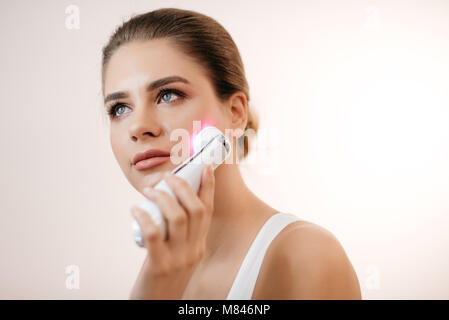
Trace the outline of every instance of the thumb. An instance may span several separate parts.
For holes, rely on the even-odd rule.
[[[200,199],[208,210],[210,213],[213,208],[214,197],[215,185],[215,178],[214,171],[212,165],[208,165],[203,169],[201,182],[199,191],[198,195]]]

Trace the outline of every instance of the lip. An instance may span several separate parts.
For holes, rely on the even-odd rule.
[[[135,165],[140,161],[151,158],[156,157],[165,157],[170,156],[170,152],[158,149],[150,149],[143,152],[138,153],[134,156],[132,160],[132,164]]]
[[[146,170],[156,166],[170,160],[170,156],[164,156],[162,157],[153,157],[138,161],[134,166],[137,170]]]

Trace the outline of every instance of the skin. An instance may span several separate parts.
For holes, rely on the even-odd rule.
[[[244,182],[240,173],[233,148],[230,157],[234,161],[220,165],[208,179],[204,171],[198,196],[180,178],[172,177],[170,185],[180,199],[180,204],[160,191],[149,195],[142,190],[147,186],[153,186],[179,164],[169,161],[144,171],[138,171],[130,161],[136,153],[154,148],[168,151],[180,141],[170,141],[170,132],[179,128],[192,132],[195,119],[214,126],[223,132],[227,129],[244,131],[247,121],[247,98],[242,92],[237,92],[225,101],[220,101],[216,96],[211,82],[202,66],[174,46],[166,38],[142,42],[132,42],[121,46],[112,56],[105,71],[103,87],[103,96],[120,91],[126,92],[128,97],[106,103],[106,107],[116,102],[124,103],[116,119],[110,120],[110,140],[113,152],[128,181],[139,192],[158,203],[169,222],[169,230],[179,230],[171,236],[172,244],[164,246],[150,218],[133,206],[133,215],[141,227],[148,253],[130,296],[136,299],[177,299],[195,296],[201,298],[195,289],[202,283],[209,281],[207,274],[215,273],[220,265],[230,266],[223,269],[224,282],[230,285],[252,241],[268,218],[279,211],[268,205],[251,192]],[[349,274],[345,283],[336,283],[332,290],[351,298],[359,298],[360,291],[353,290],[358,284],[354,271],[337,240],[329,236],[327,231],[309,222],[294,222],[284,229],[272,244],[267,253],[253,297],[270,295],[273,285],[268,274],[283,275],[282,266],[273,262],[286,256],[290,257],[289,263],[306,270],[314,270],[321,265],[326,254],[340,257],[332,266],[339,272],[327,271],[332,275],[325,279],[340,279],[343,274]],[[326,296],[329,286],[311,283],[304,285],[308,277],[301,274],[301,288],[291,288],[291,281],[277,281],[276,292],[288,292],[292,298],[307,296],[308,292],[301,289],[308,287],[315,288],[314,296]],[[159,89],[149,92],[145,91],[146,83],[169,76],[182,76],[190,83],[175,82],[163,87],[177,89],[187,95],[184,99],[173,93],[157,98]],[[323,244],[319,259],[304,259],[312,250],[303,239],[298,243],[300,235],[312,237],[315,244]],[[227,287],[215,290],[218,297],[229,291]],[[192,233],[197,235],[192,241],[183,241]],[[174,221],[183,221],[177,225]]]

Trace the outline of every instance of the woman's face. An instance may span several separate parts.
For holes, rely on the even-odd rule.
[[[110,139],[113,152],[121,168],[132,185],[141,193],[145,186],[153,185],[161,179],[164,172],[173,170],[180,163],[169,160],[147,169],[138,169],[132,162],[134,156],[138,153],[153,149],[159,149],[169,152],[174,145],[180,146],[180,138],[171,142],[170,135],[174,129],[183,129],[192,134],[193,130],[197,131],[198,127],[193,127],[193,121],[201,121],[201,128],[211,124],[224,132],[231,117],[215,95],[212,85],[201,66],[164,39],[158,39],[142,42],[132,42],[121,46],[112,56],[105,71],[104,80],[104,95],[106,108],[114,107],[110,116]],[[161,86],[157,84],[151,88],[150,84],[168,77],[180,77]],[[187,151],[183,159],[191,155]]]

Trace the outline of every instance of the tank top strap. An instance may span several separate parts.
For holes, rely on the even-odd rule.
[[[296,221],[303,221],[302,219],[290,213],[279,212],[271,216],[264,224],[253,241],[247,254],[244,259],[226,299],[229,300],[250,300],[254,289],[265,254],[269,246],[275,237],[289,224]]]

